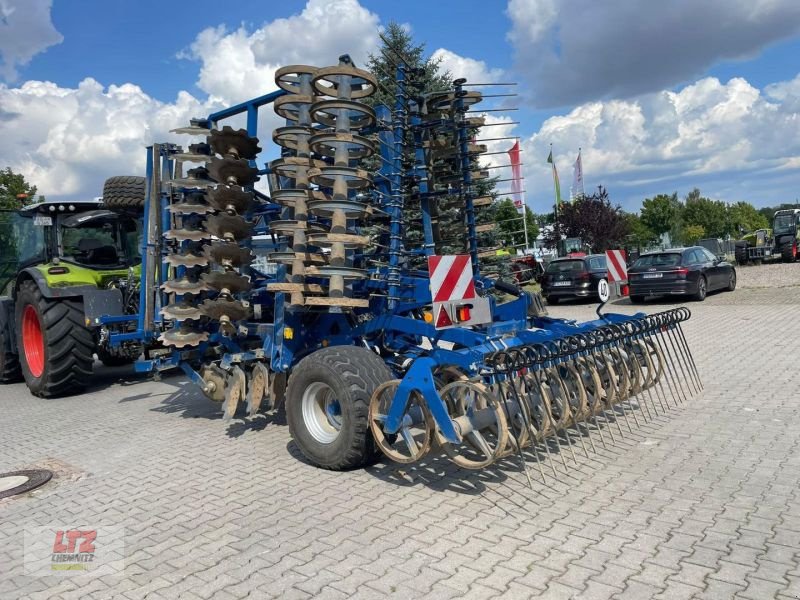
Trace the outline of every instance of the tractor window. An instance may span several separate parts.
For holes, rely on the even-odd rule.
[[[44,261],[46,248],[45,239],[45,225],[35,225],[32,219],[11,211],[0,211],[0,296],[9,282],[14,279],[18,270],[27,266]]]
[[[776,234],[788,233],[791,232],[794,226],[795,216],[792,214],[782,214],[784,215],[779,215],[774,218],[773,232]]]
[[[117,231],[115,222],[106,222],[83,227],[62,227],[62,253],[65,258],[80,264],[103,266],[117,265],[121,263],[119,252],[120,248],[117,242]]]

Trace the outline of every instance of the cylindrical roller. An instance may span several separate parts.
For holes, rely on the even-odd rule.
[[[220,130],[211,130],[207,139],[209,145],[214,152],[223,156],[232,156],[241,159],[254,159],[258,153],[262,151],[258,144],[259,141],[257,137],[249,136],[245,129],[241,129],[235,130],[231,127],[226,125]]]
[[[334,157],[334,166],[349,166],[353,160],[360,160],[374,154],[375,150],[374,142],[363,136],[350,133],[323,132],[314,135],[307,141],[312,151],[320,155]]]
[[[319,69],[313,77],[313,86],[320,95],[346,99],[358,99],[367,97],[374,94],[377,88],[377,81],[374,75],[364,70],[355,67],[351,65],[341,64]]]
[[[310,125],[311,121],[310,112],[310,108],[315,98],[310,95],[288,95],[277,98],[274,103],[274,109],[277,114],[288,121],[303,125]]]
[[[322,100],[314,103],[311,109],[311,118],[315,121],[332,128],[337,132],[344,133],[350,133],[354,131],[360,131],[375,124],[376,120],[374,109],[366,105],[349,100]]]
[[[287,149],[295,151],[298,157],[308,157],[310,153],[309,141],[314,130],[309,126],[292,125],[278,128],[273,132],[273,141],[277,144]]]
[[[316,75],[319,69],[316,67],[297,64],[299,65],[287,65],[276,70],[275,75],[275,83],[282,89],[293,95],[312,94],[311,82]]]

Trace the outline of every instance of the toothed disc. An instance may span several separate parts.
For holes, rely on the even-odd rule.
[[[208,340],[209,333],[196,331],[189,328],[182,328],[178,329],[172,329],[165,332],[159,336],[158,341],[162,342],[164,345],[177,347],[194,346]]]
[[[206,135],[209,133],[209,129],[201,127],[195,126],[187,126],[170,130],[171,133],[183,134],[192,135]]]
[[[227,298],[218,298],[216,299],[208,299],[204,301],[200,307],[202,314],[212,319],[220,320],[224,317],[231,321],[238,321],[244,319],[250,315],[250,305],[240,301]]]
[[[253,225],[246,221],[242,217],[229,215],[225,213],[209,216],[203,226],[211,233],[219,238],[228,239],[233,239],[239,241],[252,235]]]
[[[258,181],[258,169],[250,166],[249,162],[245,159],[223,158],[215,158],[211,162],[209,168],[209,173],[212,178],[221,183],[245,186]]]
[[[191,281],[186,276],[180,279],[166,282],[162,284],[161,289],[169,293],[184,294],[197,294],[210,288],[202,281]]]
[[[165,261],[171,266],[176,267],[181,266],[189,268],[200,266],[208,266],[208,258],[205,256],[198,256],[194,254],[173,254],[165,257]]]
[[[189,153],[178,153],[170,156],[175,160],[186,162],[190,162],[207,163],[211,161],[212,157],[208,155],[203,154]]]
[[[215,262],[236,267],[244,265],[248,265],[253,261],[255,257],[250,249],[241,247],[234,243],[220,242],[213,242],[212,244],[204,246],[204,254],[206,258]]]
[[[211,288],[220,291],[224,289],[229,291],[232,294],[250,290],[251,286],[249,277],[241,275],[235,272],[225,272],[216,271],[209,273],[202,274],[202,279],[205,284]]]
[[[178,230],[169,230],[162,233],[165,239],[179,241],[201,241],[205,239],[208,239],[212,236],[207,232],[196,230],[176,229]]]
[[[222,130],[211,130],[208,140],[209,145],[214,152],[221,155],[234,155],[239,158],[244,159],[252,159],[263,150],[258,146],[259,138],[249,136],[246,130],[242,129],[234,130],[232,127],[225,125]]]
[[[189,319],[198,320],[202,315],[200,309],[186,303],[174,303],[166,306],[161,309],[161,314],[167,318],[181,321]]]
[[[251,210],[255,202],[253,193],[245,190],[239,186],[220,185],[214,188],[209,189],[207,195],[207,200],[210,205],[219,210],[226,211],[232,211],[238,214],[243,214]]]

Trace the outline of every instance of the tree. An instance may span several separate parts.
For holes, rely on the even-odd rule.
[[[699,225],[687,225],[682,232],[682,238],[685,244],[689,245],[693,245],[697,244],[697,241],[706,237],[706,232],[703,226]]]
[[[682,206],[678,198],[677,192],[671,195],[661,194],[644,200],[640,214],[642,223],[658,237],[665,233],[669,233],[672,238],[677,238],[681,227]]]
[[[638,248],[646,247],[652,244],[657,238],[656,234],[646,225],[638,214],[632,213],[625,213],[624,216],[628,233],[626,240],[629,244]]]
[[[524,230],[521,215],[511,199],[507,198],[503,200],[496,202],[496,209],[493,216],[493,220],[497,224],[498,234],[498,241],[506,246],[523,247],[525,240]],[[538,234],[539,229],[535,216],[528,206],[526,206],[526,221],[528,236],[528,242],[532,246]]]
[[[688,226],[692,225],[701,226],[704,230],[705,235],[714,238],[723,238],[730,232],[727,207],[724,202],[711,200],[700,195],[700,190],[696,188],[687,194],[682,216],[685,231]]]
[[[27,183],[23,175],[14,173],[9,166],[0,171],[0,208],[5,209],[12,209],[17,208],[23,204],[27,204],[33,202],[38,188]]]
[[[578,237],[591,248],[591,252],[603,252],[608,249],[617,248],[622,245],[628,232],[628,226],[624,215],[619,205],[612,206],[606,189],[601,186],[596,193],[577,200],[571,203],[562,203],[559,209],[558,223],[548,235],[546,241],[550,247],[555,246],[562,237]]]
[[[737,237],[744,232],[750,232],[759,229],[769,227],[770,220],[768,219],[750,203],[741,201],[728,206],[728,215],[729,233],[734,236]]]

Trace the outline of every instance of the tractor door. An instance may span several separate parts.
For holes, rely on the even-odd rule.
[[[19,271],[28,266],[46,261],[46,227],[49,225],[38,217],[39,221],[35,221],[33,216],[25,216],[16,211],[0,210],[0,296],[10,296],[13,285]]]

